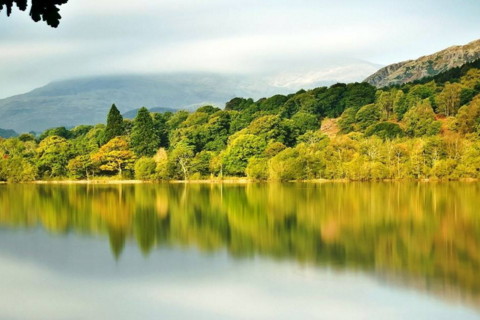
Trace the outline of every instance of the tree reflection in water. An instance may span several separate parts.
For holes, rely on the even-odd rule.
[[[109,240],[113,256],[119,260],[126,241],[135,241],[145,257],[156,247],[167,246],[187,247],[194,246],[203,251],[216,251],[225,248],[232,256],[243,258],[258,255],[341,269],[365,271],[435,293],[458,298],[480,306],[480,278],[477,273],[480,268],[480,212],[478,206],[480,187],[479,183],[426,183],[400,182],[395,183],[255,184],[239,185],[203,184],[87,185],[0,185],[0,225],[5,228],[32,228],[40,226],[49,232],[60,234],[72,233],[103,236]]]

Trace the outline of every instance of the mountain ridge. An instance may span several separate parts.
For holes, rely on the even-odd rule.
[[[10,129],[6,129],[0,128],[0,137],[3,138],[7,138],[14,137],[18,135],[15,131]]]
[[[455,45],[431,54],[422,56],[416,59],[408,60],[391,64],[380,69],[376,72],[365,79],[364,81],[379,88],[394,85],[398,85],[436,75],[451,69],[465,64],[480,59],[480,39],[469,42],[464,45]]]
[[[303,88],[306,89],[333,84],[344,79],[330,80],[317,79],[321,74],[311,74],[307,82],[299,82],[297,74],[288,74],[277,77],[266,75],[219,74],[211,73],[165,73],[161,74],[136,74],[95,76],[55,81],[26,93],[0,99],[0,127],[14,130],[18,132],[40,131],[57,126],[71,127],[81,124],[89,124],[104,123],[107,111],[114,102],[122,114],[143,106],[151,108],[187,109],[191,110],[206,104],[223,107],[226,102],[233,98],[246,96],[258,99],[276,94],[289,94]],[[375,69],[376,65],[364,63],[357,66],[359,80]]]
[[[69,127],[81,124],[92,124],[104,122],[105,114],[114,102],[122,113],[144,106],[151,108],[169,108],[173,109],[186,108],[195,108],[205,103],[209,104],[220,105],[237,95],[255,94],[255,84],[248,88],[244,80],[216,74],[184,74],[138,75],[120,75],[78,78],[52,82],[44,86],[23,94],[17,95],[0,100],[0,127],[14,130],[18,132],[41,131],[51,127],[64,126]]]

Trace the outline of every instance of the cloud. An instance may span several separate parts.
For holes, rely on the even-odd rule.
[[[474,15],[480,8],[479,1],[467,0],[460,5],[454,0],[440,0],[389,2],[374,0],[360,2],[352,0],[335,2],[322,0],[273,0],[255,1],[211,0],[207,1],[189,0],[136,1],[92,0],[72,1],[61,7],[62,21],[59,29],[52,29],[42,23],[33,23],[26,13],[14,12],[10,18],[0,20],[0,97],[21,92],[60,78],[126,72],[192,71],[256,73],[314,72],[328,76],[332,66],[345,68],[345,72],[359,60],[382,64],[392,63],[430,53],[453,44],[462,44],[477,38],[480,22]]]

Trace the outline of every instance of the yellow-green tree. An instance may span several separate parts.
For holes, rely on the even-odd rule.
[[[41,177],[47,177],[51,178],[56,177],[64,177],[67,173],[67,167],[68,161],[71,156],[71,143],[64,138],[57,136],[49,136],[40,142],[40,143],[36,151],[37,155],[37,165],[39,172],[38,172]]]
[[[108,173],[117,174],[121,177],[124,170],[129,170],[133,169],[133,165],[135,161],[135,155],[129,148],[129,143],[125,137],[115,137],[106,144],[99,149],[98,152],[94,153],[91,157],[92,162],[94,166],[100,170]]]
[[[455,115],[458,110],[460,106],[460,96],[462,89],[462,85],[455,83],[449,83],[447,82],[444,87],[441,93],[437,95],[436,101],[438,105],[439,111],[443,113],[446,117],[450,116]]]

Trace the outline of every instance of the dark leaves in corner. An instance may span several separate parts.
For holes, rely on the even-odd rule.
[[[30,15],[33,21],[37,22],[41,20],[45,21],[49,26],[56,28],[59,24],[61,18],[59,6],[68,2],[68,0],[32,0],[31,3]],[[0,0],[0,11],[2,11],[5,6],[6,10],[7,16],[11,15],[13,5],[15,4],[21,11],[25,11],[27,8],[27,0]]]

